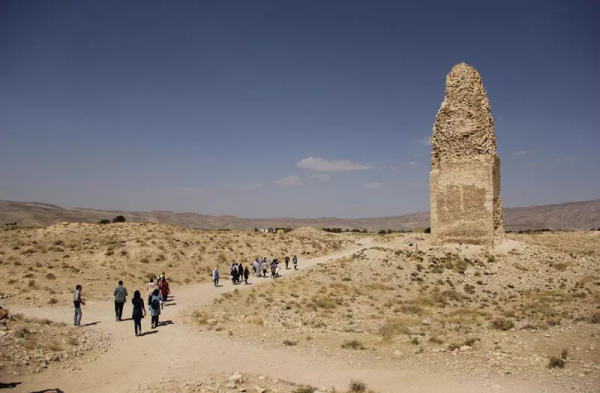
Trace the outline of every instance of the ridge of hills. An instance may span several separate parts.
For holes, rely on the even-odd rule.
[[[300,227],[304,226],[341,228],[346,229],[366,229],[371,232],[383,229],[410,230],[418,227],[425,228],[429,226],[429,212],[419,212],[398,216],[367,218],[339,218],[329,217],[300,219],[287,217],[277,218],[240,218],[228,215],[216,216],[185,212],[179,213],[168,211],[131,212],[116,210],[103,210],[88,208],[63,208],[58,205],[35,202],[21,202],[0,200],[0,224],[15,222],[20,225],[49,225],[61,222],[72,222],[95,223],[103,219],[111,219],[118,215],[122,215],[130,222],[152,222],[183,226],[192,228],[211,229],[251,230],[255,228],[276,227]],[[600,227],[600,199],[596,200],[537,206],[510,208],[504,209],[504,224],[506,230],[547,229],[558,230],[587,230]]]

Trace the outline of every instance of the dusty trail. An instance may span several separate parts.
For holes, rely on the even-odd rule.
[[[233,289],[246,290],[271,279],[255,279],[252,285],[234,287],[223,279],[224,287],[214,288],[212,284],[202,284],[173,288],[174,300],[163,311],[161,321],[172,320],[172,324],[160,327],[156,333],[139,338],[134,337],[133,322],[115,322],[113,302],[88,302],[84,309],[84,323],[98,323],[85,328],[99,330],[111,336],[111,349],[93,362],[83,364],[79,370],[69,372],[61,369],[51,369],[43,373],[26,377],[13,391],[18,392],[42,391],[46,389],[60,389],[64,392],[142,392],[145,384],[155,384],[170,380],[183,381],[201,378],[210,374],[235,371],[258,374],[315,386],[328,386],[345,387],[351,379],[360,379],[379,392],[477,392],[500,391],[523,392],[560,392],[559,387],[549,387],[528,381],[462,374],[458,375],[442,375],[409,366],[410,361],[394,364],[374,358],[368,365],[356,364],[350,359],[321,352],[310,355],[293,348],[269,348],[261,345],[258,338],[243,345],[211,332],[204,333],[182,322],[188,309],[200,306]],[[28,315],[72,323],[72,307],[10,307],[15,311]],[[372,245],[372,239],[363,239],[362,244],[337,253],[300,262],[300,271],[328,260],[348,256],[360,249]],[[144,331],[148,331],[149,321],[149,316],[142,321]],[[129,316],[132,307],[128,303],[123,315]],[[297,273],[284,270],[285,278]],[[136,289],[130,286],[130,292]]]

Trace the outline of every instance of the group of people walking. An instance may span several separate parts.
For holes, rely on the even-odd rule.
[[[164,272],[158,276],[156,282],[152,277],[147,285],[147,298],[148,310],[152,318],[151,323],[152,330],[159,326],[159,317],[166,301],[170,294],[169,282],[168,282]],[[135,336],[142,336],[141,321],[147,314],[144,300],[141,295],[141,291],[135,290],[132,300],[133,309],[132,312],[132,319],[134,323]],[[129,291],[123,286],[123,281],[119,281],[117,286],[114,291],[115,316],[117,321],[122,321],[123,308]],[[74,317],[74,326],[81,326],[82,312],[81,307],[85,302],[82,297],[82,286],[77,284],[73,301],[75,310]]]
[[[257,258],[252,264],[252,268],[254,277],[261,277],[266,278],[269,267],[271,273],[270,278],[281,277],[280,261],[276,258],[269,263],[266,258],[261,259]],[[243,281],[245,285],[248,285],[248,280],[250,276],[250,272],[249,268],[241,263],[237,263],[233,260],[230,270],[230,275],[233,286],[239,284]],[[220,274],[217,266],[213,271],[213,282],[215,287],[219,287]],[[294,271],[298,269],[298,259],[295,254],[292,259]],[[286,270],[289,269],[290,257],[286,256],[284,259],[286,267]]]
[[[151,326],[153,330],[160,325],[159,318],[164,305],[170,294],[169,282],[168,282],[164,272],[158,276],[156,281],[151,277],[147,285],[147,298],[148,310],[151,316]],[[251,266],[253,271],[254,277],[261,277],[266,278],[269,267],[271,272],[270,278],[275,278],[281,276],[280,267],[280,261],[276,258],[272,260],[269,265],[266,257],[261,260],[257,257]],[[132,317],[134,324],[135,336],[142,336],[141,321],[147,314],[144,300],[141,295],[140,291],[136,290],[131,301],[133,306]],[[128,293],[127,289],[123,286],[123,281],[119,281],[117,286],[114,291],[115,317],[117,321],[122,321],[122,316],[124,307]],[[237,263],[233,260],[230,270],[233,285],[239,284],[243,281],[247,286],[250,273],[249,268],[241,263]],[[83,286],[77,284],[73,300],[74,308],[74,326],[81,326],[81,321],[83,313],[81,307],[86,304],[82,297]],[[213,281],[216,288],[219,282],[219,272],[217,267],[213,272]],[[298,260],[295,254],[292,259],[294,271],[298,269]],[[287,255],[284,259],[286,269],[289,269],[290,258]]]

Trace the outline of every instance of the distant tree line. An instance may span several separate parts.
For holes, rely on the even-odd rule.
[[[120,215],[117,215],[112,221],[112,223],[118,223],[126,222],[126,218],[124,216]],[[111,223],[111,221],[107,219],[102,219],[97,223],[102,225],[109,224]]]
[[[342,228],[321,228],[323,231],[333,233],[351,232],[358,233],[367,233],[367,229],[359,230],[361,229],[346,229],[342,230]]]
[[[397,230],[387,229],[383,229],[377,232],[379,233],[377,234],[381,235],[397,233],[411,233],[414,231],[412,230],[403,230],[405,229]]]

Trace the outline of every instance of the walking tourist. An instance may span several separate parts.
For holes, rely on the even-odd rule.
[[[262,277],[266,278],[267,276],[267,260],[265,257],[262,262]]]
[[[126,298],[128,295],[127,289],[123,285],[123,281],[119,281],[117,286],[114,291],[114,299],[115,305],[116,321],[121,321],[122,319],[123,308],[126,301]]]
[[[248,267],[246,267],[244,271],[244,274],[243,274],[245,285],[248,285],[248,280],[250,273],[248,269]]]
[[[259,262],[257,257],[255,261],[254,260],[252,267],[253,265],[254,276],[260,276],[259,267]]]
[[[156,286],[154,280],[155,279],[150,278],[148,285],[147,283],[147,288],[148,304],[150,303],[150,299],[152,295],[152,294],[156,288]]]
[[[293,260],[294,270],[297,270],[298,263],[298,259],[296,255],[294,255]]]
[[[219,279],[219,274],[218,267],[216,267],[213,272],[213,278],[214,286],[217,287],[218,287]]]
[[[164,302],[166,302],[170,293],[169,284],[165,276],[162,278],[161,293],[162,297]]]
[[[235,285],[237,284],[238,278],[238,272],[237,265],[235,265],[232,267],[231,274],[232,284]]]
[[[277,261],[275,258],[271,263],[271,267],[270,265],[271,271],[271,278],[275,278],[276,272]]]
[[[76,285],[76,290],[74,296],[74,302],[73,300],[75,310],[74,315],[74,326],[80,326],[81,321],[82,317],[82,313],[81,306],[86,304],[82,298],[82,286],[80,285]]]
[[[142,336],[141,320],[146,314],[144,303],[139,290],[135,290],[132,301],[133,307],[132,318],[134,322],[135,336]]]
[[[286,256],[285,259],[286,270],[290,269],[289,268],[289,264],[290,260],[289,256]]]
[[[243,278],[244,274],[244,268],[241,262],[239,265],[238,263],[238,272],[239,282],[241,282]]]
[[[159,324],[159,317],[161,313],[161,309],[163,306],[162,298],[160,292],[157,287],[153,292],[150,299],[149,305],[149,309],[151,314],[152,320],[152,329],[156,328]]]

